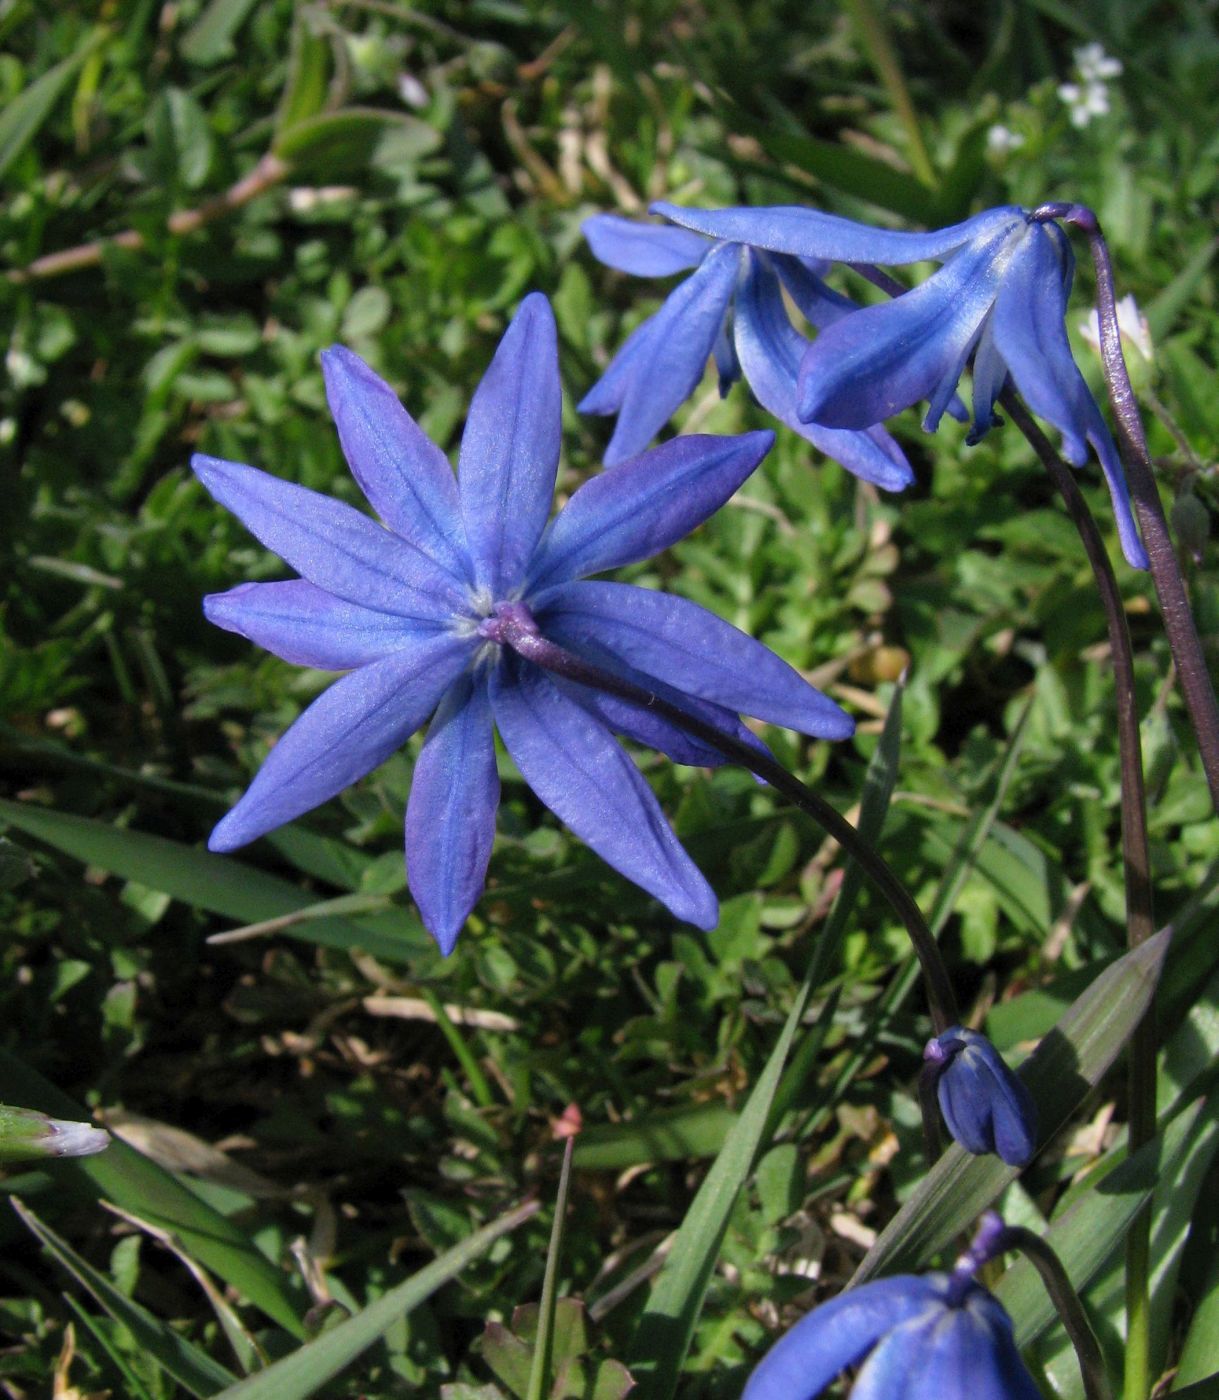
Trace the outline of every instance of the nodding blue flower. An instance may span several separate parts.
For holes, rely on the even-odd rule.
[[[640,276],[663,276],[692,268],[691,275],[669,294],[660,309],[633,332],[578,407],[584,413],[618,416],[604,460],[610,467],[643,450],[700,382],[710,356],[715,355],[722,394],[742,375],[764,408],[858,477],[897,491],[912,483],[913,474],[899,445],[882,427],[870,425],[859,431],[803,422],[795,415],[797,374],[809,341],[793,327],[783,303],[783,287],[812,326],[825,327],[858,308],[853,302],[830,289],[820,277],[824,264],[788,256],[764,254],[732,241],[711,242],[683,229],[638,223],[611,215],[594,215],[582,227],[595,256],[608,266]]]
[[[968,1251],[951,1274],[901,1275],[860,1285],[817,1307],[793,1327],[768,1352],[747,1381],[741,1400],[813,1400],[846,1368],[860,1366],[851,1393],[853,1400],[972,1400],[1040,1400],[1040,1392],[1016,1350],[1011,1319],[1001,1304],[971,1276],[989,1250]],[[995,1217],[996,1234],[1003,1227]],[[991,1226],[985,1222],[979,1237]]]
[[[1007,1065],[991,1042],[983,1034],[954,1025],[928,1042],[923,1053],[928,1070],[934,1077],[938,1101],[945,1121],[954,1140],[974,1155],[997,1154],[1006,1164],[1024,1167],[1036,1152],[1037,1109],[1026,1085]]]
[[[384,527],[353,507],[243,465],[196,455],[192,467],[211,494],[301,575],[285,582],[247,583],[204,600],[207,617],[296,664],[348,672],[314,701],[276,743],[247,792],[211,833],[210,849],[228,852],[318,806],[385,760],[435,712],[415,768],[405,822],[409,885],[424,922],[446,954],[484,886],[499,799],[493,725],[534,793],[608,863],[665,904],[677,917],[707,929],[718,921],[716,897],[665,821],[657,800],[614,734],[652,745],[680,762],[707,765],[723,761],[717,751],[646,708],[551,675],[503,645],[506,615],[616,676],[638,683],[733,737],[757,744],[738,711],[827,739],[851,734],[851,718],[769,650],[691,602],[625,584],[583,581],[586,576],[647,558],[683,537],[727,500],[771,447],[773,433],[683,437],[585,483],[548,526],[560,449],[560,392],[555,324],[547,299],[534,293],[523,301],[471,402],[456,473],[383,382],[352,352],[337,346],[322,354],[329,403],[351,471]]]
[[[1147,559],[1131,511],[1124,472],[1110,431],[1072,356],[1064,324],[1074,265],[1070,244],[1060,226],[1017,207],[998,207],[935,233],[908,233],[874,229],[845,219],[795,207],[695,211],[663,203],[652,208],[685,229],[723,240],[734,240],[790,258],[901,265],[934,258],[944,265],[921,285],[883,304],[868,306],[823,328],[804,356],[798,372],[797,413],[801,420],[844,430],[865,430],[920,400],[929,400],[923,427],[932,432],[951,403],[965,365],[973,356],[973,444],[998,421],[993,407],[1009,376],[1032,410],[1060,430],[1066,460],[1079,467],[1094,449],[1108,484],[1123,552],[1132,567],[1147,568]]]

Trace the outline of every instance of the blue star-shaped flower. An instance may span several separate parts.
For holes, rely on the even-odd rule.
[[[838,217],[793,207],[692,210],[661,202],[652,209],[682,227],[713,238],[738,242],[791,258],[898,265],[933,259],[945,264],[920,286],[884,304],[869,306],[824,328],[805,354],[799,368],[796,411],[801,420],[843,430],[865,430],[922,399],[930,401],[923,425],[933,431],[951,403],[966,363],[973,357],[973,443],[995,423],[994,405],[1009,376],[1032,410],[1061,431],[1064,456],[1076,467],[1087,461],[1089,445],[1097,454],[1110,491],[1122,550],[1132,567],[1147,568],[1147,559],[1132,515],[1125,476],[1110,431],[1070,352],[1064,316],[1074,269],[1073,253],[1061,228],[1018,207],[999,207],[935,233],[907,233],[875,229]]]
[[[582,581],[588,575],[647,558],[683,537],[727,500],[770,448],[772,433],[683,437],[584,484],[548,526],[560,449],[560,393],[555,323],[546,298],[534,293],[522,303],[471,403],[456,472],[378,377],[351,352],[336,346],[322,355],[329,402],[351,471],[386,528],[346,504],[235,463],[198,455],[191,465],[207,489],[302,576],[286,582],[244,584],[204,602],[208,618],[297,664],[346,671],[278,740],[248,790],[212,832],[210,849],[229,852],[324,802],[386,759],[435,712],[415,769],[405,822],[409,885],[427,927],[447,954],[484,886],[499,797],[492,724],[528,783],[543,801],[605,860],[684,919],[706,929],[717,922],[716,897],[667,824],[654,796],[614,733],[648,744],[685,763],[722,762],[719,753],[644,707],[556,678],[502,645],[502,618],[509,614],[585,660],[645,687],[733,736],[755,742],[739,720],[739,711],[822,738],[842,738],[854,731],[851,718],[770,651],[692,602],[624,584]]]
[[[851,1392],[852,1400],[1031,1400],[1040,1400],[1040,1393],[1017,1351],[1010,1317],[996,1298],[964,1273],[895,1276],[861,1285],[814,1309],[781,1338],[764,1357],[747,1382],[741,1400],[814,1400],[847,1367],[861,1366]]]
[[[939,1105],[953,1139],[975,1156],[995,1152],[1006,1164],[1023,1167],[1031,1160],[1036,1149],[1037,1106],[1024,1082],[1009,1068],[993,1044],[983,1034],[954,1025],[927,1043],[923,1057],[934,1076]]]
[[[768,255],[729,240],[712,243],[683,229],[637,223],[610,214],[588,218],[582,226],[594,255],[608,266],[640,276],[664,276],[693,268],[692,274],[671,292],[659,310],[632,333],[579,406],[581,412],[618,417],[604,461],[611,466],[643,450],[701,380],[709,356],[715,355],[722,393],[742,374],[764,408],[856,475],[888,489],[902,490],[914,477],[899,444],[881,427],[868,425],[862,432],[800,421],[795,412],[798,368],[810,342],[791,325],[781,294],[784,286],[810,324],[823,329],[857,308],[853,302],[830,289],[819,276],[824,264],[782,255]]]

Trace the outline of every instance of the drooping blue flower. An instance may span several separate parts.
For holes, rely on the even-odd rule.
[[[969,441],[976,442],[996,421],[993,407],[1009,376],[1032,410],[1060,431],[1066,460],[1079,467],[1094,449],[1108,484],[1123,552],[1132,567],[1147,568],[1147,559],[1131,511],[1125,475],[1110,431],[1072,356],[1064,324],[1074,265],[1070,244],[1059,226],[1018,207],[998,207],[935,233],[909,233],[880,230],[814,211],[787,207],[693,211],[662,202],[652,209],[686,229],[720,240],[734,240],[792,258],[898,265],[934,258],[944,265],[915,289],[827,325],[805,353],[798,374],[797,413],[801,420],[845,430],[865,430],[922,399],[929,401],[923,426],[933,432],[951,402],[965,365],[973,357],[973,425]]]
[[[471,403],[456,473],[387,387],[354,353],[336,346],[322,355],[329,402],[351,471],[385,527],[346,504],[242,465],[198,455],[191,465],[211,494],[301,575],[286,582],[245,584],[205,600],[207,617],[297,664],[348,672],[314,701],[277,742],[248,790],[211,834],[211,850],[230,851],[319,805],[381,763],[435,712],[415,768],[406,818],[408,879],[424,922],[447,954],[484,886],[499,796],[492,725],[536,795],[605,860],[685,920],[707,929],[717,922],[716,897],[667,824],[653,793],[613,735],[631,737],[686,763],[715,764],[719,753],[647,709],[554,677],[491,639],[502,610],[532,620],[545,636],[600,667],[635,681],[733,736],[756,744],[739,711],[823,738],[843,738],[854,730],[849,716],[770,651],[692,602],[623,584],[583,581],[586,576],[649,557],[680,539],[727,500],[770,448],[772,433],[683,437],[585,483],[548,526],[560,448],[560,392],[555,324],[546,298],[534,293],[523,301]]]
[[[968,1257],[953,1274],[902,1275],[863,1284],[812,1310],[770,1349],[748,1380],[741,1400],[814,1400],[846,1367],[861,1367],[851,1391],[852,1400],[1040,1400],[1040,1393],[1016,1349],[1011,1319],[1000,1303],[969,1275],[976,1264]]]
[[[927,1042],[923,1057],[936,1077],[937,1098],[945,1121],[954,1140],[975,1156],[995,1153],[1008,1165],[1025,1166],[1036,1151],[1037,1114],[1035,1104],[1026,1085],[1007,1065],[993,1044],[983,1034],[955,1025]]]
[[[612,215],[596,215],[582,225],[594,255],[608,266],[640,276],[664,276],[693,268],[691,275],[671,292],[659,310],[632,333],[578,407],[585,413],[618,416],[604,462],[612,466],[643,450],[701,380],[709,357],[715,355],[722,393],[742,374],[763,407],[857,476],[896,491],[910,484],[914,476],[899,445],[883,428],[870,426],[859,431],[803,422],[795,415],[797,374],[809,341],[792,326],[781,297],[784,286],[809,323],[824,328],[857,308],[854,303],[829,288],[819,275],[823,265],[788,256],[763,254],[735,242],[711,242],[683,229],[638,223]]]

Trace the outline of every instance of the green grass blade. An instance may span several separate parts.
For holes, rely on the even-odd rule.
[[[547,1256],[534,1345],[534,1350],[525,1400],[543,1400],[550,1389],[554,1343],[558,1272],[565,1226],[574,1141],[570,1136],[565,1144],[550,1241]]]
[[[303,1400],[344,1369],[389,1328],[489,1249],[498,1238],[518,1227],[539,1210],[538,1202],[528,1202],[485,1226],[360,1311],[264,1370],[219,1393],[215,1400]]]
[[[737,1119],[737,1115],[723,1104],[702,1104],[668,1110],[616,1124],[592,1124],[581,1132],[576,1142],[574,1161],[577,1170],[620,1170],[643,1163],[713,1157],[720,1150]]]
[[[212,0],[184,35],[179,47],[182,56],[192,63],[209,65],[232,54],[235,35],[255,5],[256,0]]]
[[[1038,1106],[1042,1144],[1052,1136],[1111,1065],[1153,997],[1170,934],[1163,931],[1107,968],[1078,998],[1020,1068]],[[940,1158],[868,1252],[851,1281],[854,1286],[880,1274],[917,1268],[973,1223],[1020,1171],[993,1157],[973,1158],[954,1142]]]
[[[1192,1137],[1201,1111],[1200,1103],[1177,1118],[1127,1160],[1109,1170],[1099,1167],[1100,1179],[1054,1219],[1044,1237],[1064,1265],[1076,1291],[1081,1293],[1124,1239],[1127,1228],[1144,1203],[1151,1198],[1160,1176],[1174,1170]],[[1018,1345],[1023,1349],[1057,1319],[1056,1311],[1034,1266],[1023,1256],[1007,1270],[995,1291],[1015,1322]]]
[[[50,114],[89,56],[106,35],[104,30],[91,31],[71,54],[32,82],[0,111],[0,178],[35,137]]]
[[[211,1396],[217,1388],[233,1384],[237,1378],[225,1368],[123,1293],[83,1259],[18,1199],[13,1198],[12,1204],[16,1212],[49,1252],[95,1299],[108,1314],[129,1331],[135,1342],[171,1376],[195,1397]]]
[[[168,839],[41,807],[0,799],[0,822],[6,822],[77,859],[165,893],[188,904],[245,924],[259,923],[297,912],[315,902],[287,881],[231,860]],[[428,940],[416,918],[404,909],[392,916],[402,927],[402,938],[370,925],[337,916],[307,920],[287,928],[284,934],[311,943],[348,950],[357,946],[374,957],[401,962]]]
[[[59,1169],[89,1183],[94,1191],[127,1211],[170,1231],[190,1254],[293,1336],[303,1336],[303,1328],[279,1270],[252,1244],[245,1233],[203,1201],[165,1169],[118,1139],[103,1154],[61,1163]],[[88,1119],[88,1112],[7,1051],[0,1049],[0,1096],[64,1118]]]
[[[673,1394],[733,1206],[752,1168],[788,1052],[809,995],[808,981],[800,988],[777,1043],[746,1104],[704,1180],[684,1220],[634,1336],[627,1367],[639,1384],[639,1400],[665,1400]]]

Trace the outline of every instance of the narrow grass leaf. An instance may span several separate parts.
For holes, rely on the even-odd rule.
[[[798,992],[782,1032],[755,1087],[702,1184],[682,1224],[634,1336],[627,1368],[639,1383],[639,1400],[667,1400],[674,1392],[733,1207],[753,1165],[789,1049],[807,1002],[809,987],[807,980]]]
[[[664,1111],[618,1124],[595,1124],[581,1131],[576,1143],[574,1160],[577,1170],[620,1170],[644,1163],[713,1157],[721,1148],[738,1118],[732,1110],[721,1104],[711,1104]]]
[[[290,883],[228,858],[212,854],[163,837],[117,827],[96,820],[33,805],[0,799],[0,819],[77,859],[165,893],[192,906],[250,925],[297,912],[315,903]],[[287,935],[307,942],[348,950],[358,947],[377,958],[402,962],[427,939],[416,919],[404,909],[392,917],[402,925],[402,939],[364,923],[337,916],[312,919],[285,929]],[[418,940],[408,941],[406,936],[418,930]]]
[[[1193,1136],[1201,1108],[1200,1103],[1171,1122],[1165,1130],[1110,1170],[1099,1167],[1100,1179],[1054,1219],[1043,1235],[1066,1269],[1076,1292],[1082,1292],[1124,1238],[1131,1221],[1153,1193],[1160,1176],[1174,1171]],[[1023,1256],[1008,1268],[995,1291],[1015,1322],[1018,1346],[1026,1347],[1057,1319],[1056,1311],[1034,1266]]]
[[[198,1397],[210,1396],[220,1387],[234,1384],[236,1376],[116,1288],[111,1281],[92,1267],[18,1199],[12,1198],[13,1209],[49,1252],[95,1299],[114,1320],[127,1329],[138,1346],[191,1394]]]
[[[256,0],[212,0],[184,36],[179,47],[181,54],[190,62],[208,66],[228,56],[233,52],[233,39],[249,14],[253,10]]]
[[[1170,935],[1166,929],[1110,966],[1084,991],[1019,1069],[1037,1104],[1041,1126],[1040,1141],[1043,1145],[1059,1128],[1113,1062],[1152,999]],[[970,1226],[1020,1171],[993,1157],[972,1157],[954,1142],[931,1169],[864,1258],[852,1280],[854,1286],[880,1274],[918,1268]]]
[[[247,1378],[217,1394],[216,1400],[304,1400],[345,1368],[392,1326],[490,1248],[495,1241],[534,1215],[540,1206],[530,1201],[485,1226],[348,1319],[341,1322],[256,1375]]]
[[[105,36],[105,31],[95,29],[87,35],[71,54],[32,82],[0,111],[0,178],[6,173],[9,167],[33,140],[89,56]]]
[[[91,1185],[93,1193],[169,1231],[192,1256],[295,1337],[304,1333],[281,1273],[251,1242],[247,1234],[210,1206],[166,1170],[118,1139],[104,1153],[59,1164],[61,1171]],[[85,1120],[89,1113],[6,1050],[0,1049],[0,1099],[34,1106],[59,1118]]]
[[[550,1388],[553,1356],[555,1348],[555,1315],[557,1299],[558,1270],[561,1256],[572,1162],[573,1139],[569,1137],[565,1144],[550,1241],[546,1261],[531,1368],[526,1393],[526,1400],[543,1400]]]

